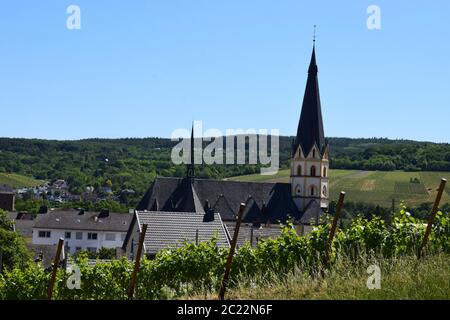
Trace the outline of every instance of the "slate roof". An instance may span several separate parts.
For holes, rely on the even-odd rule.
[[[204,212],[204,208],[209,205],[214,212],[219,212],[224,221],[234,220],[241,203],[247,203],[243,221],[265,223],[269,221],[275,224],[278,220],[284,223],[289,216],[298,219],[301,215],[291,197],[291,185],[287,183],[269,183],[247,182],[201,179],[178,178],[158,177],[152,184],[137,207],[137,210],[181,212]]]
[[[9,186],[4,184],[2,185],[0,185],[0,194],[15,194],[14,190]]]
[[[307,205],[305,208],[304,213],[300,221],[302,224],[306,224],[310,225],[317,224],[327,215],[322,209],[317,201],[313,200],[311,200]]]
[[[318,71],[315,54],[315,47],[313,47],[306,86],[297,133],[293,146],[293,154],[297,151],[299,145],[301,146],[304,153],[308,154],[311,150],[315,143],[321,153],[322,153],[326,144],[322,118],[320,97],[318,79],[317,75]]]
[[[219,213],[214,213],[214,221],[208,222],[203,222],[204,214],[192,212],[149,212],[136,211],[137,219],[140,226],[147,223],[148,226],[144,243],[146,254],[155,254],[159,251],[166,248],[175,248],[183,246],[184,241],[192,242],[196,242],[196,235],[198,229],[198,241],[203,242],[211,240],[215,236],[217,236],[217,245],[220,247],[229,247],[229,239]]]
[[[85,212],[81,215],[79,210],[57,210],[51,211],[45,214],[41,214],[36,218],[34,228],[49,229],[59,229],[82,230],[105,231],[127,232],[131,221],[133,217],[133,214],[111,213],[106,217],[99,217],[100,213],[96,212]]]

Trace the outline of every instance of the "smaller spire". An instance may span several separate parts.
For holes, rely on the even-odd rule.
[[[195,174],[194,167],[194,123],[192,123],[191,137],[190,142],[190,161],[187,165],[187,178],[194,178]]]

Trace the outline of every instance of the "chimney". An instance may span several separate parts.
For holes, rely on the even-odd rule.
[[[38,212],[38,214],[46,214],[48,211],[48,207],[43,205],[44,206],[41,206]]]
[[[210,222],[214,221],[215,217],[214,212],[214,210],[210,207],[209,202],[210,201],[206,200],[205,207],[205,213],[203,218],[203,222]]]
[[[109,210],[107,209],[102,209],[99,214],[98,217],[99,218],[105,218],[109,217]]]

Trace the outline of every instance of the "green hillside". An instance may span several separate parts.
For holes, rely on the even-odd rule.
[[[393,198],[397,201],[404,201],[408,205],[413,206],[421,203],[434,201],[436,194],[436,190],[442,177],[450,181],[450,172],[414,172],[392,171],[378,171],[344,170],[335,169],[330,171],[330,187],[332,200],[337,200],[340,191],[346,191],[346,201],[358,202],[360,201],[380,205],[386,207],[390,206]],[[243,181],[266,182],[289,182],[289,170],[280,170],[277,175],[271,176],[263,176],[258,174],[242,176],[230,178],[230,180]],[[448,184],[442,199],[442,203],[450,202],[450,184]],[[410,181],[416,178],[415,182]]]
[[[5,184],[10,186],[14,188],[31,187],[42,185],[43,181],[17,174],[11,173],[12,174],[6,173],[0,173],[0,185],[4,185]]]

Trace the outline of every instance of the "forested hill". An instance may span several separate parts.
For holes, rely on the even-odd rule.
[[[26,139],[0,138],[0,172],[23,174],[41,180],[67,179],[72,193],[81,193],[87,185],[97,187],[111,184],[114,191],[131,188],[142,194],[156,175],[171,176],[183,176],[185,172],[184,166],[174,166],[170,160],[171,148],[177,143],[161,138],[127,139],[93,139],[74,141],[58,141]],[[331,168],[379,170],[409,170],[450,171],[450,145],[402,140],[373,139],[329,138],[332,159]],[[254,165],[214,165],[212,166],[199,166],[196,171],[197,176],[203,178],[222,178],[259,172],[259,167]],[[282,167],[288,167],[292,137],[280,137],[280,163]]]

